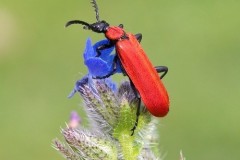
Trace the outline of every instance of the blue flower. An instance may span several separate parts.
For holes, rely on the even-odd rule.
[[[87,67],[88,67],[89,75],[93,77],[102,77],[107,75],[113,71],[114,67],[114,56],[115,58],[116,54],[111,54],[114,48],[114,45],[113,47],[102,50],[99,50],[100,54],[100,56],[96,57],[97,55],[97,51],[96,51],[98,47],[105,44],[109,44],[109,41],[107,40],[102,40],[96,43],[92,46],[90,37],[88,38],[86,42],[86,47],[84,53],[84,62]],[[117,59],[116,72],[117,73],[121,73],[121,70],[120,63]]]
[[[97,77],[103,77],[111,73],[114,69],[115,66],[117,68],[116,69],[115,73],[120,73],[122,72],[120,62],[118,59],[114,62],[114,57],[115,59],[116,54],[112,54],[110,53],[114,50],[114,46],[103,50],[99,50],[100,54],[101,55],[97,56],[98,55],[97,51],[96,51],[99,46],[110,43],[107,39],[99,41],[92,46],[91,40],[89,37],[86,42],[86,46],[83,55],[84,59],[84,63],[87,67],[88,69],[88,74],[86,75],[81,79],[76,82],[73,90],[68,97],[70,98],[77,92],[83,93],[81,91],[81,87],[86,84],[91,84],[92,82],[92,78]],[[103,80],[105,80],[107,85],[114,91],[117,89],[116,84],[111,81],[109,77]],[[93,85],[88,85],[91,86]]]

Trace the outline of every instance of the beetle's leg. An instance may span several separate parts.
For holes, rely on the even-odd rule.
[[[160,80],[161,79],[166,75],[168,71],[168,67],[164,66],[156,66],[154,67],[158,73],[165,72],[160,76]]]
[[[119,26],[117,27],[123,28],[124,27],[123,24],[119,24]]]
[[[97,53],[96,57],[99,57],[101,54],[101,52],[99,51],[110,48],[114,46],[114,44],[110,42],[111,43],[100,45],[102,46],[98,46],[96,50]]]
[[[142,38],[142,34],[140,33],[136,34],[135,35],[135,36],[139,43],[141,42]]]
[[[139,118],[140,112],[141,99],[139,94],[132,81],[130,79],[130,84],[136,97],[137,97],[138,103],[137,101],[137,105],[136,118],[135,123],[132,129],[131,130],[132,132],[131,137],[133,135],[136,128],[137,127]]]

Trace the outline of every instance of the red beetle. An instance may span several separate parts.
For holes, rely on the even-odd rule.
[[[118,26],[111,26],[105,21],[99,19],[98,7],[95,0],[92,1],[92,2],[96,12],[96,16],[97,22],[92,24],[82,21],[78,20],[74,20],[70,21],[66,24],[66,27],[73,24],[80,24],[84,25],[84,29],[88,29],[98,33],[104,33],[106,38],[110,41],[110,44],[106,44],[101,46],[97,48],[98,54],[101,54],[100,51],[101,50],[114,46],[115,46],[117,55],[116,54],[115,63],[118,59],[120,60],[123,72],[129,77],[132,86],[135,91],[136,95],[139,99],[138,107],[137,112],[137,117],[135,125],[132,130],[134,131],[137,125],[138,119],[140,112],[140,98],[144,104],[149,112],[153,115],[157,117],[163,117],[168,113],[169,109],[169,98],[168,94],[160,78],[162,78],[167,74],[168,68],[163,66],[154,67],[146,55],[139,42],[141,41],[143,35],[139,34],[134,35],[131,33],[126,33],[123,29],[123,25],[121,24]],[[99,78],[106,78],[110,76],[116,72],[116,66],[112,72],[107,75],[103,77],[96,77]],[[163,73],[159,79],[158,73],[163,72]]]

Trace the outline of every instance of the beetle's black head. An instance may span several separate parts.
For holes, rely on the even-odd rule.
[[[90,24],[86,22],[79,20],[74,20],[67,22],[68,23],[64,26],[68,27],[69,25],[76,24],[81,24],[85,26],[82,28],[87,29],[88,29],[98,33],[105,33],[109,25],[106,21],[102,20],[100,20],[99,15],[98,7],[96,1],[97,0],[92,0],[91,3],[92,3],[96,14],[96,18],[97,22],[92,24]]]
[[[105,21],[99,21],[95,23],[91,24],[88,23],[83,21],[77,20],[74,20],[67,22],[65,26],[67,27],[73,24],[81,24],[85,26],[82,28],[86,29],[91,30],[98,33],[105,33],[107,29],[109,26],[109,24]]]
[[[109,24],[105,21],[101,21],[94,23],[89,26],[91,28],[88,28],[95,32],[100,33],[105,33],[107,29],[109,26]]]

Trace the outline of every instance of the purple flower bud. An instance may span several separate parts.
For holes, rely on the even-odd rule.
[[[76,111],[72,111],[70,115],[69,123],[68,124],[70,128],[77,128],[81,122],[81,118],[80,117]]]

